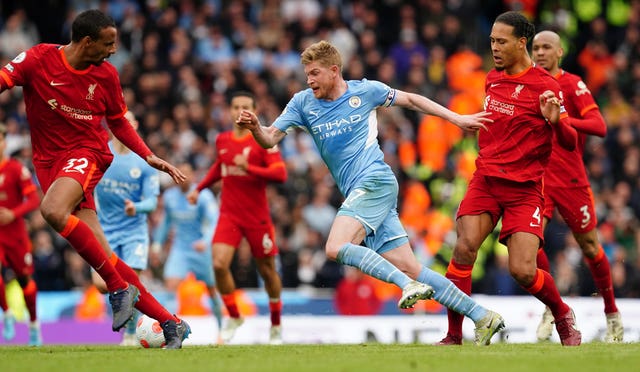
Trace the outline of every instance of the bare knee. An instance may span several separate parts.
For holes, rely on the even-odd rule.
[[[459,237],[454,248],[453,255],[453,259],[458,263],[464,265],[470,265],[474,264],[477,258],[477,253],[479,246],[474,245],[467,239]]]
[[[514,267],[510,268],[510,272],[512,276],[517,283],[524,287],[530,286],[533,281],[535,276],[536,270],[535,266],[530,268],[520,267]]]
[[[325,250],[326,256],[329,260],[336,261],[340,250],[344,245],[344,243],[337,243],[327,242],[325,246]]]
[[[46,222],[57,231],[59,232],[63,230],[65,226],[70,213],[65,210],[61,210],[61,208],[57,208],[49,203],[43,202],[40,208],[41,213]]]

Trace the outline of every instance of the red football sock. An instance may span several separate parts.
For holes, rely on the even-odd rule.
[[[221,297],[226,307],[230,317],[235,318],[239,318],[240,314],[235,300],[235,295],[236,294],[233,293],[229,294],[221,294]]]
[[[37,320],[36,306],[37,288],[36,282],[32,279],[30,279],[26,286],[23,289],[23,293],[26,306],[28,310],[31,323]]]
[[[107,256],[103,248],[88,225],[72,214],[68,220],[64,228],[60,233],[63,237],[67,239],[77,252],[104,280],[109,291],[113,292],[127,288],[128,284],[123,279],[109,261]]]
[[[281,322],[282,302],[280,298],[276,298],[278,299],[269,299],[269,306],[272,326],[278,326],[282,323]]]
[[[537,254],[537,267],[541,269],[550,273],[550,265],[547,254],[546,253],[543,248],[539,248]]]
[[[537,269],[532,283],[524,288],[526,290],[550,308],[551,311],[555,318],[557,318],[567,313],[571,309],[562,300],[552,277],[549,273],[541,269]]]
[[[174,316],[156,300],[150,292],[144,287],[135,271],[129,267],[126,263],[119,259],[113,252],[110,259],[121,276],[130,283],[134,285],[139,289],[140,293],[139,301],[135,305],[136,309],[150,317],[159,321],[161,324],[167,320],[171,319],[179,322],[178,318]]]
[[[609,262],[602,247],[600,245],[598,252],[595,257],[591,259],[585,256],[585,260],[589,267],[596,287],[602,296],[605,304],[604,312],[607,314],[617,312],[619,312],[615,302],[614,292],[613,288]]]
[[[472,282],[471,275],[473,265],[464,265],[458,263],[452,258],[448,266],[447,271],[445,276],[450,280],[463,292],[469,296],[471,293]],[[448,335],[462,337],[462,326],[464,318],[464,315],[449,309],[447,309],[448,323]]]
[[[8,310],[8,306],[6,298],[6,290],[2,275],[0,275],[0,308],[4,311],[2,312],[7,312]]]

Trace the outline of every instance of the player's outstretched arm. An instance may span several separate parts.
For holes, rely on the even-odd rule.
[[[255,113],[244,109],[236,120],[236,124],[243,128],[249,129],[256,140],[263,148],[271,148],[278,144],[284,137],[287,134],[273,126],[267,127],[261,126]]]
[[[460,115],[433,101],[426,97],[417,94],[396,90],[396,96],[395,105],[430,115],[434,115],[442,118],[450,122],[464,130],[475,131],[482,129],[488,130],[484,124],[494,122],[486,116],[491,114],[485,111],[469,115]]]
[[[162,159],[153,154],[149,154],[145,159],[149,165],[153,167],[170,175],[176,184],[181,184],[186,181],[186,176],[176,167]]]

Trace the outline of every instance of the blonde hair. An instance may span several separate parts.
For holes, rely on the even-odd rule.
[[[313,62],[318,62],[325,67],[329,67],[335,64],[342,72],[342,58],[338,50],[333,45],[326,41],[322,40],[307,47],[301,54],[301,64],[307,65]]]

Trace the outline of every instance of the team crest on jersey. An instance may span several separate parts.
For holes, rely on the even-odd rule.
[[[86,97],[87,100],[93,100],[94,98],[94,93],[97,86],[97,83],[93,83],[95,84],[90,84],[88,88],[88,94]]]
[[[142,173],[140,168],[136,167],[130,169],[129,174],[132,178],[136,179],[140,178],[140,177]]]
[[[523,90],[524,86],[525,85],[520,84],[516,86],[515,90],[512,94],[511,97],[517,99],[518,98],[521,91]]]
[[[349,100],[349,104],[352,108],[356,108],[360,107],[361,103],[361,99],[357,96],[352,96]]]
[[[588,88],[585,83],[581,80],[577,83],[577,88],[578,88],[575,92],[576,96],[579,96],[585,94],[591,94],[590,90]]]
[[[24,61],[26,57],[26,52],[22,52],[14,58],[11,62],[18,64]]]

